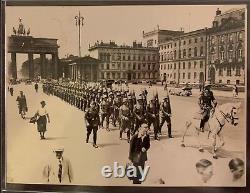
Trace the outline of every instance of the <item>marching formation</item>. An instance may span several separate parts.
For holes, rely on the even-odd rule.
[[[62,100],[74,106],[80,110],[85,112],[85,118],[87,130],[87,135],[86,142],[88,143],[90,134],[93,130],[93,146],[97,148],[96,142],[97,138],[97,132],[98,128],[104,128],[109,132],[111,123],[114,127],[118,127],[120,131],[119,138],[122,139],[122,134],[126,132],[128,144],[130,141],[130,137],[136,133],[143,123],[147,124],[149,128],[153,126],[155,140],[160,140],[161,132],[164,123],[167,122],[168,132],[169,138],[172,138],[171,129],[171,111],[170,100],[167,93],[162,102],[160,102],[157,93],[149,99],[147,89],[142,90],[137,97],[134,91],[129,90],[129,88],[123,89],[109,87],[97,83],[87,84],[77,84],[47,82],[43,84],[43,92],[49,95],[53,95],[58,97]]]

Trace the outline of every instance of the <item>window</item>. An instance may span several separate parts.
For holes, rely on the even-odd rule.
[[[102,71],[101,75],[101,79],[104,79],[104,73]]]
[[[125,56],[123,56],[123,60],[126,60]]]
[[[197,62],[195,60],[194,62],[194,68],[196,68],[196,66]]]
[[[106,64],[107,68],[105,69],[109,69],[110,68],[109,63]]]
[[[120,77],[120,73],[119,74],[118,72],[117,77],[119,80],[121,76]]]
[[[194,79],[196,79],[197,75],[196,71],[195,73],[194,71]]]
[[[169,69],[169,63],[167,66],[167,69]]]
[[[203,56],[203,46],[201,46],[200,49],[200,56]]]
[[[183,62],[183,69],[185,69],[185,62]]]
[[[138,73],[138,79],[140,79],[141,75],[142,74]],[[161,75],[162,75],[162,74],[161,73]]]
[[[211,44],[214,45],[215,43],[215,37],[213,36],[211,36]]]
[[[155,55],[153,55],[153,61],[155,61]]]
[[[227,67],[227,76],[231,76],[231,67]]]
[[[175,48],[177,45],[175,41],[174,46]]]
[[[188,53],[188,57],[191,57],[191,48],[189,48]]]
[[[112,77],[110,78],[115,79],[115,74],[116,73],[112,72]]]
[[[194,57],[197,57],[197,47],[195,47],[194,50]]]
[[[219,80],[219,83],[222,83],[222,80]]]
[[[112,63],[112,68],[115,68],[115,63]]]
[[[128,69],[132,68],[131,67],[131,63],[128,63]]]
[[[195,43],[197,43],[197,38],[195,38]]]
[[[188,79],[192,78],[191,77],[191,73],[189,71],[188,75]]]
[[[189,44],[191,44],[192,40],[190,38],[189,40]]]
[[[166,70],[166,64],[164,64],[164,70]]]
[[[240,66],[237,65],[236,68],[236,74],[234,75],[239,76],[241,75],[240,72]]]
[[[126,69],[126,63],[123,63],[123,69]]]
[[[223,68],[219,68],[219,76],[223,76]]]
[[[186,49],[183,49],[183,58],[186,57]]]
[[[143,56],[142,60],[145,61],[145,56]]]
[[[130,55],[128,55],[128,60],[130,60]]]
[[[203,68],[203,61],[200,61],[200,68]]]
[[[183,73],[183,79],[185,79],[185,73]]]
[[[112,55],[112,60],[115,60],[115,55]]]
[[[111,73],[107,72],[107,79],[110,79],[110,74]]]
[[[173,74],[174,78],[175,80],[176,78],[176,73]]]
[[[141,64],[138,64],[138,70],[142,69],[141,68]],[[162,65],[161,66],[162,68]]]
[[[230,80],[227,80],[227,84],[230,84]]]
[[[174,59],[176,59],[177,55],[176,54],[176,50],[174,50]]]
[[[220,55],[221,60],[224,60],[224,51],[222,51],[221,50]]]
[[[151,59],[149,54],[148,59],[149,62]]]
[[[229,58],[229,59],[233,59],[233,50],[229,50],[228,54]]]
[[[136,68],[136,63],[133,63],[133,70],[137,69]]]
[[[150,64],[148,64],[148,70],[150,70]]]
[[[142,60],[141,59],[140,55],[139,57],[138,55],[138,61]]]
[[[188,69],[191,69],[191,62],[188,62]]]
[[[201,36],[200,41],[203,42],[203,37],[202,38]]]
[[[120,63],[117,63],[118,70],[119,68],[120,70],[120,65],[121,67]]]
[[[183,42],[183,45],[187,44],[186,43],[185,39]]]
[[[135,54],[133,57],[134,62],[136,59]]]
[[[174,69],[176,69],[176,63],[174,63]]]
[[[161,65],[161,71],[163,66],[164,65]]]
[[[166,45],[165,44],[164,49],[166,49]]]
[[[163,61],[163,55],[161,55],[161,61]]]

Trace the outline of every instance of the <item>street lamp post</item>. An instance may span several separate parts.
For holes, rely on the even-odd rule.
[[[80,12],[79,10],[79,15],[77,16],[75,16],[76,26],[78,26],[79,34],[78,33],[79,37],[79,57],[81,57],[81,44],[80,46],[81,42],[81,32],[80,34],[81,30],[81,26],[83,26],[84,22],[83,24],[84,17],[81,16]]]

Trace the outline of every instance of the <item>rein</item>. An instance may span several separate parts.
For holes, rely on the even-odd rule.
[[[226,120],[229,124],[231,122],[228,120],[228,116],[222,111],[220,111],[220,112]]]

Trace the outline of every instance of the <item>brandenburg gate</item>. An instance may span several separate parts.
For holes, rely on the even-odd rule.
[[[13,32],[14,34],[8,37],[8,39],[7,46],[8,44],[7,50],[11,55],[11,69],[12,77],[13,79],[17,79],[17,71],[16,54],[19,53],[24,53],[28,54],[29,75],[29,79],[34,79],[34,70],[33,55],[36,54],[40,54],[40,74],[42,79],[44,79],[49,78],[48,73],[48,64],[45,62],[46,58],[46,54],[51,54],[52,56],[52,63],[50,68],[51,74],[53,79],[58,79],[58,49],[59,47],[57,43],[57,39],[45,38],[35,38],[29,35],[30,33],[30,29],[28,29],[26,33],[26,31],[22,23],[21,22],[21,18],[19,18],[19,26],[17,31],[13,26]]]

